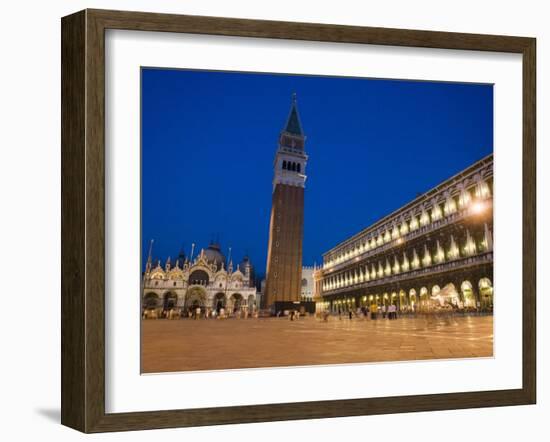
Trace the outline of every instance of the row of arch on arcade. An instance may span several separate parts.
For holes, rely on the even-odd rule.
[[[465,229],[465,233],[461,236],[451,234],[447,236],[442,235],[435,239],[425,241],[422,247],[404,247],[402,252],[397,253],[391,257],[374,258],[368,262],[364,262],[352,269],[341,271],[326,277],[322,284],[323,291],[329,291],[395,275],[397,275],[411,271],[443,264],[463,258],[470,257],[493,250],[493,242],[491,230],[485,222],[482,228],[474,229]]]
[[[203,310],[217,311],[219,313],[222,308],[230,313],[242,310],[247,310],[251,312],[256,309],[256,300],[254,295],[249,295],[246,300],[241,293],[232,293],[229,297],[222,293],[217,293],[209,303],[205,293],[198,290],[191,290],[185,297],[184,310],[200,308]],[[178,307],[178,297],[176,293],[172,292],[167,292],[161,298],[156,292],[147,292],[143,299],[143,309],[148,310],[158,309],[159,310],[169,310]]]
[[[428,202],[421,203],[407,213],[403,213],[399,215],[385,227],[365,234],[341,250],[334,251],[326,259],[322,267],[326,268],[347,261],[361,254],[390,242],[396,241],[421,227],[426,227],[433,223],[459,212],[464,211],[474,215],[478,215],[487,210],[492,210],[492,205],[487,200],[491,200],[492,188],[492,178],[485,180],[479,174],[472,180],[473,186],[469,188],[463,185],[457,185],[457,194],[453,195],[448,191]]]
[[[476,284],[468,279],[464,280],[458,288],[454,283],[449,283],[443,286],[435,285],[430,290],[425,286],[418,288],[403,289],[396,291],[388,292],[370,293],[365,295],[349,296],[344,296],[328,301],[321,301],[321,310],[327,310],[337,313],[356,309],[360,307],[366,307],[375,304],[380,306],[394,304],[401,310],[431,310],[439,307],[450,306],[473,309],[478,308],[485,311],[493,311],[493,288],[491,280],[483,276]]]

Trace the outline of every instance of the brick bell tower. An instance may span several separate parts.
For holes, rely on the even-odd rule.
[[[306,164],[308,157],[304,150],[305,138],[297,109],[296,94],[293,94],[289,115],[285,126],[279,137],[278,148],[275,156],[271,215],[270,220],[265,293],[265,307],[269,308],[274,312],[295,308],[300,301],[302,272],[302,251],[305,175]]]

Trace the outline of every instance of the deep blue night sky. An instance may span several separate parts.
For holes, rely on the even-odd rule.
[[[298,108],[306,137],[306,151],[309,156],[305,197],[303,264],[321,263],[323,252],[493,151],[493,86],[488,85],[283,75],[174,70],[146,68],[142,70],[142,261],[145,266],[149,240],[154,237],[153,257],[164,261],[169,255],[174,260],[183,245],[188,256],[192,242],[196,243],[195,255],[212,240],[219,238],[224,254],[231,245],[233,260],[237,264],[247,252],[260,275],[265,271],[272,186],[273,162],[279,134],[286,122],[293,92],[297,92]]]

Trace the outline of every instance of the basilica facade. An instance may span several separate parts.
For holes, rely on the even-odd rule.
[[[236,267],[230,259],[228,264],[218,244],[212,243],[208,248],[202,249],[195,259],[189,260],[181,255],[173,265],[169,257],[163,265],[160,261],[153,265],[150,252],[142,282],[142,313],[145,318],[156,318],[168,311],[176,311],[184,315],[195,311],[199,308],[202,315],[222,312],[229,316],[238,314],[255,312],[259,306],[260,299],[254,284],[254,269],[248,257],[244,258]]]

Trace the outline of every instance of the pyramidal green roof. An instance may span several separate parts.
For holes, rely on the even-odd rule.
[[[303,136],[303,132],[298,113],[296,99],[296,94],[294,93],[292,97],[292,103],[291,108],[287,122],[284,131],[291,134],[296,135]]]

